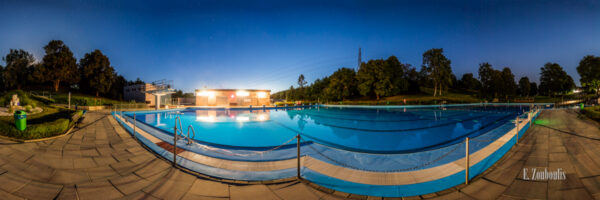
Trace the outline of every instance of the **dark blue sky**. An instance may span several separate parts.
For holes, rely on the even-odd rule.
[[[420,68],[423,52],[431,48],[444,48],[446,54],[452,61],[453,72],[459,77],[464,73],[476,73],[480,62],[489,62],[496,68],[510,66],[517,79],[525,75],[538,82],[540,67],[547,62],[557,62],[578,82],[579,78],[575,68],[582,57],[589,54],[600,55],[600,3],[596,1],[483,1],[329,1],[295,2],[278,0],[253,2],[239,1],[210,1],[206,2],[156,1],[59,1],[55,2],[33,1],[1,1],[0,8],[0,55],[6,55],[10,48],[21,48],[33,53],[39,61],[43,56],[43,46],[53,39],[63,40],[79,59],[86,53],[98,48],[106,54],[117,71],[128,79],[139,77],[146,81],[151,81],[166,78],[174,81],[176,87],[188,91],[198,88],[265,88],[277,91],[295,85],[299,74],[303,73],[309,81],[328,75],[340,67],[357,67],[357,47],[362,47],[363,61],[395,55],[403,62]]]

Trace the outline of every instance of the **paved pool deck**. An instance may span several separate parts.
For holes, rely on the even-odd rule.
[[[382,198],[347,194],[322,188],[310,183],[299,181],[291,181],[286,183],[249,185],[218,182],[189,174],[179,169],[171,167],[170,163],[156,156],[143,147],[119,126],[112,126],[110,114],[103,112],[89,112],[83,122],[68,135],[56,139],[32,143],[17,143],[0,140],[0,199],[349,199],[380,199]],[[507,155],[483,174],[471,181],[469,185],[463,185],[432,194],[403,198],[408,199],[434,198],[438,199],[600,199],[600,124],[586,119],[581,119],[576,112],[567,110],[543,111],[538,119],[540,123],[529,129],[518,145],[509,151]],[[529,181],[522,178],[523,168],[554,169],[560,168],[565,171],[567,180],[559,181]]]

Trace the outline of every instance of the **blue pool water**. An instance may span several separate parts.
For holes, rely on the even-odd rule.
[[[415,108],[376,109],[372,108],[340,108],[324,107],[281,109],[214,109],[190,108],[176,111],[148,112],[136,112],[136,120],[152,126],[172,135],[175,124],[175,118],[179,115],[185,133],[188,125],[192,125],[196,133],[193,139],[201,143],[224,146],[231,148],[267,149],[283,144],[299,134],[307,141],[312,141],[341,149],[364,152],[382,153],[405,152],[413,152],[442,147],[462,141],[465,136],[474,137],[493,129],[510,120],[514,120],[527,107],[488,106],[484,107]],[[295,139],[288,144],[295,144]],[[133,113],[129,113],[129,117],[133,117]]]

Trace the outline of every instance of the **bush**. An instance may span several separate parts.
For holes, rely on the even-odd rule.
[[[0,121],[0,128],[3,134],[7,136],[16,138],[21,139],[36,139],[54,136],[59,135],[65,132],[69,127],[70,123],[69,119],[62,118],[57,120],[50,122],[39,124],[28,125],[24,131],[20,131],[15,128],[14,124],[7,123],[3,121]]]
[[[2,106],[4,107],[10,104],[11,99],[13,94],[17,94],[19,98],[20,104],[22,106],[30,105],[33,107],[37,107],[38,103],[40,103],[35,100],[31,99],[29,95],[25,92],[21,90],[16,90],[5,93],[1,98],[0,96],[0,106]]]
[[[11,137],[21,139],[36,139],[50,137],[62,134],[68,129],[73,126],[76,121],[82,116],[83,110],[73,111],[66,109],[54,107],[45,107],[42,113],[30,116],[27,116],[27,128],[23,131],[17,130],[14,124],[14,118],[10,116],[0,118],[0,134]]]
[[[275,105],[278,106],[285,106],[287,103],[287,106],[294,106],[296,105],[295,102],[276,102]]]
[[[31,112],[32,108],[33,109],[31,105],[26,105],[24,108],[27,113]]]
[[[582,112],[588,117],[594,120],[599,121],[600,121],[600,106],[596,106],[594,107],[588,107],[583,109]]]

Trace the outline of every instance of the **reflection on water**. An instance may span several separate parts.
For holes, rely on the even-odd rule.
[[[195,110],[196,121],[203,122],[244,122],[261,121],[265,121],[270,120],[270,110],[233,110],[227,109],[225,110]]]

